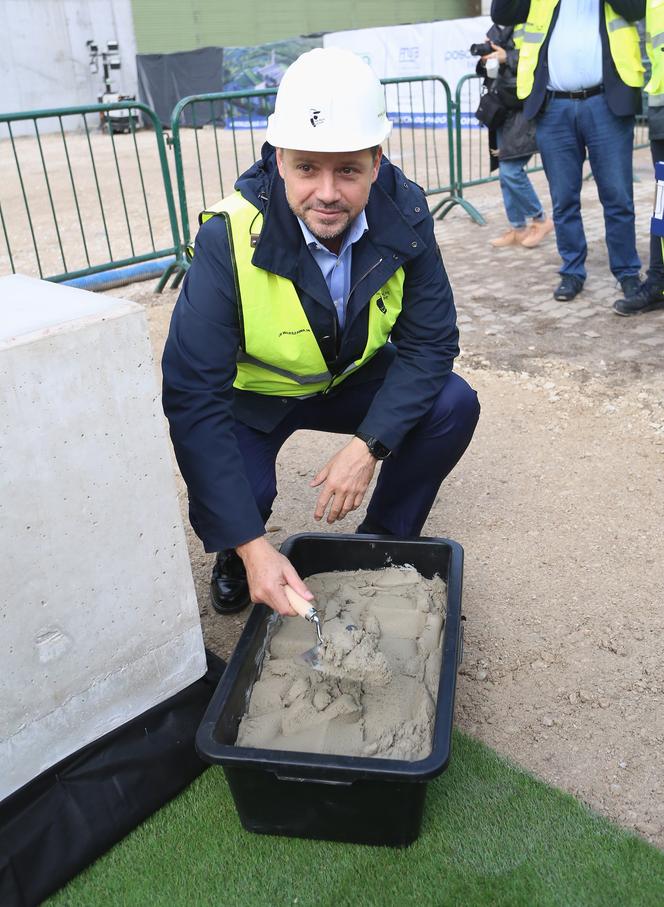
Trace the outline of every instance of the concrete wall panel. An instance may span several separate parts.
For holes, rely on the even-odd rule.
[[[151,354],[145,314],[139,305],[16,275],[0,279],[0,551],[0,627],[4,664],[0,677],[0,799],[58,761],[192,683],[205,672],[205,656],[193,582],[177,498],[170,451]]]
[[[0,21],[5,31],[0,59],[0,111],[11,112],[97,103],[98,97],[104,90],[101,64],[97,75],[90,72],[87,40],[94,40],[102,50],[110,39],[119,42],[122,68],[111,73],[114,91],[132,95],[137,91],[136,48],[130,0],[0,0]],[[17,124],[14,128],[14,135],[34,134],[33,124]],[[59,129],[58,121],[44,121],[40,122],[40,131],[53,131]],[[7,135],[2,129],[0,139]]]

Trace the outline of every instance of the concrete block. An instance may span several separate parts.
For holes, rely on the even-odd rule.
[[[144,309],[131,302],[15,275],[0,278],[0,633],[3,654],[0,675],[0,800],[73,752],[186,687],[205,673],[205,655],[195,594]]]

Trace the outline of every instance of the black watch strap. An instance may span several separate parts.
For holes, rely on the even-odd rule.
[[[376,438],[360,431],[355,432],[355,436],[365,442],[371,454],[378,460],[383,460],[390,456],[391,450]]]

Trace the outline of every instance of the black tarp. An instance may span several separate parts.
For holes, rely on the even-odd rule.
[[[162,126],[169,126],[172,111],[178,101],[186,96],[223,91],[223,49],[219,47],[208,47],[191,51],[165,54],[137,54],[137,65],[139,98],[156,112]],[[195,105],[196,123],[192,118],[192,107],[186,107],[181,121],[185,126],[202,125],[221,119],[222,103],[217,101],[204,106]]]
[[[5,907],[32,907],[54,892],[187,786],[208,767],[196,754],[194,740],[200,721],[225,667],[223,660],[208,652],[208,670],[205,676],[179,693],[84,748],[43,773],[0,803],[0,906]]]

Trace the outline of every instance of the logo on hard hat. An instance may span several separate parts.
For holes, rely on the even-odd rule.
[[[325,123],[325,117],[321,116],[321,109],[311,108],[309,109],[310,115],[309,121],[313,127],[321,125]]]

